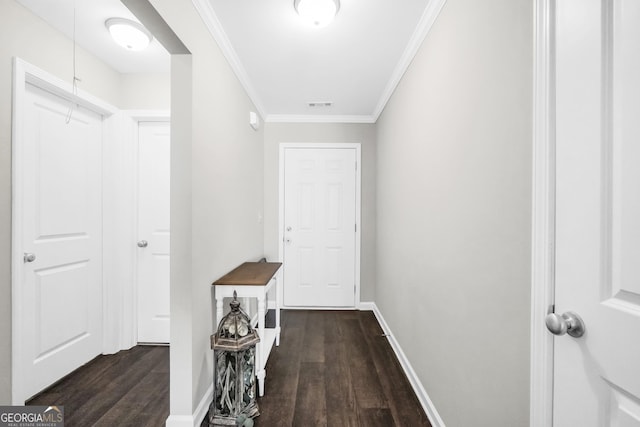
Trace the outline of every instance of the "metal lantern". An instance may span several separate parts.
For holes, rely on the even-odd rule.
[[[231,311],[220,320],[217,332],[211,336],[211,346],[214,351],[214,397],[210,407],[209,420],[209,425],[253,425],[252,418],[259,415],[258,406],[256,400],[256,384],[255,380],[256,370],[256,345],[260,340],[258,333],[251,325],[249,318],[241,308],[235,291],[234,297],[230,305]]]

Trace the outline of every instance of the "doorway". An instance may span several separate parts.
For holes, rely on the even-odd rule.
[[[13,179],[12,300],[12,342],[13,404],[23,404],[25,400],[102,352],[103,348],[103,309],[102,162],[103,142],[108,138],[105,123],[116,110],[93,97],[75,95],[63,89],[61,84],[44,72],[16,58],[14,65]]]
[[[81,92],[76,95],[67,90],[66,83],[17,58],[14,65],[15,91],[13,134],[12,317],[12,404],[22,405],[27,399],[98,355],[114,353],[132,347],[138,342],[137,315],[135,199],[135,144],[139,121],[164,122],[159,136],[166,155],[164,173],[166,186],[163,235],[168,250],[168,112],[141,111],[124,113],[96,98]],[[144,340],[148,342],[169,343],[168,308],[154,312],[165,324],[163,337]],[[168,272],[162,277],[166,283],[164,302],[169,305]],[[152,304],[158,305],[159,289],[155,286]],[[149,161],[157,170],[160,161]],[[155,172],[156,185],[161,181]]]
[[[281,258],[283,262],[282,283],[283,306],[293,308],[297,307],[334,308],[356,308],[359,301],[360,203],[360,144],[280,144],[280,214]]]

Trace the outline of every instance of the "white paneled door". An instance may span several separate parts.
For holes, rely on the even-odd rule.
[[[27,84],[22,129],[23,138],[20,189],[22,204],[22,247],[25,253],[22,276],[22,305],[13,309],[18,311],[22,331],[18,340],[21,346],[24,396],[31,396],[101,353],[102,345],[102,190],[101,174],[102,116],[77,106],[69,116],[70,102]]]
[[[555,426],[609,426],[640,427],[640,24],[640,2],[633,0],[562,0],[557,2],[556,57],[556,180],[556,273],[555,314],[574,312],[584,320],[585,332],[580,338],[564,335],[554,337],[554,388],[553,421]]]
[[[138,295],[138,342],[149,343],[169,343],[170,329],[169,247],[170,239],[170,122],[140,122],[138,138]]]
[[[352,148],[286,148],[284,152],[284,252],[283,290],[284,304],[288,306],[351,307],[355,306],[356,194],[356,150]]]

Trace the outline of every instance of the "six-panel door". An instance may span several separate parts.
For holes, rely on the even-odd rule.
[[[284,155],[284,250],[283,294],[285,306],[322,307],[353,307],[355,303],[356,173],[356,150],[352,148],[286,148]]]

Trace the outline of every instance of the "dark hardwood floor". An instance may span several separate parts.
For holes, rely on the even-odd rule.
[[[109,426],[152,427],[163,426],[169,413],[169,347],[153,346],[137,346],[129,350],[120,352],[114,355],[99,356],[63,379],[29,401],[27,405],[63,405],[65,414],[65,427]]]
[[[258,400],[261,414],[255,421],[255,426],[385,426],[431,426],[391,348],[372,312],[362,311],[283,311],[280,347],[273,349],[267,364],[267,376],[265,382],[265,396]]]
[[[261,415],[255,419],[255,425],[265,427],[278,426],[385,426],[431,426],[372,312],[346,311],[293,311],[282,311],[282,332],[280,346],[272,350],[267,366],[266,395],[258,400]],[[169,356],[167,347],[137,347],[114,355],[98,357],[29,402],[34,405],[65,405],[65,426],[162,426],[168,415],[169,404],[168,373]],[[202,425],[207,426],[206,417]]]

